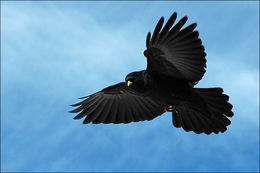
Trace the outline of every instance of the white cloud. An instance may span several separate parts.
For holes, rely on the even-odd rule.
[[[68,104],[73,103],[77,97],[94,92],[110,84],[124,80],[125,75],[129,72],[144,68],[146,61],[142,54],[145,44],[145,39],[147,27],[151,31],[156,21],[145,22],[146,17],[150,20],[155,20],[150,16],[157,10],[151,9],[144,12],[139,7],[139,13],[134,13],[134,20],[129,20],[122,22],[100,22],[94,14],[88,11],[67,8],[63,8],[58,3],[24,4],[15,5],[14,3],[5,2],[2,9],[2,28],[3,33],[2,44],[2,62],[3,110],[4,114],[2,118],[3,130],[3,170],[14,171],[22,170],[31,171],[33,165],[35,171],[49,170],[48,165],[52,171],[67,171],[69,166],[72,171],[109,171],[113,170],[124,171],[133,160],[138,160],[135,165],[127,169],[150,171],[155,169],[168,171],[188,169],[193,167],[199,170],[217,170],[206,164],[209,158],[217,162],[221,154],[230,154],[226,161],[230,158],[237,164],[240,157],[244,156],[248,158],[241,161],[249,162],[256,159],[247,152],[243,150],[248,143],[242,143],[236,146],[238,153],[233,156],[232,146],[234,142],[230,140],[235,138],[237,143],[244,141],[243,135],[247,135],[249,142],[257,143],[254,135],[258,133],[254,131],[258,126],[257,121],[259,86],[258,69],[252,69],[246,64],[242,64],[228,59],[239,55],[241,53],[226,55],[208,52],[208,69],[206,75],[198,86],[205,87],[221,86],[229,96],[237,114],[232,119],[232,123],[226,134],[206,136],[187,133],[172,126],[170,113],[151,121],[125,125],[91,125],[83,126],[80,121],[72,121],[73,115],[66,113]],[[123,12],[120,5],[113,15],[118,16],[119,12]],[[156,9],[161,7],[159,1],[156,5]],[[229,168],[238,169],[230,163]],[[194,164],[194,160],[201,160],[201,162]],[[12,164],[18,160],[23,160],[16,164]],[[249,148],[254,151],[255,146]],[[167,11],[173,11],[170,7]],[[250,40],[246,45],[250,46]],[[247,165],[243,165],[246,171]],[[245,51],[241,47],[240,51]],[[103,167],[99,167],[102,162]]]

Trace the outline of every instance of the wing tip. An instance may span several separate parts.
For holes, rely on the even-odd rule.
[[[188,18],[188,16],[186,14],[185,16],[181,18],[179,22],[183,23],[184,24],[187,22]]]
[[[76,113],[80,112],[83,108],[83,106],[81,106],[73,110],[69,111],[69,113]]]
[[[146,39],[146,45],[147,49],[150,48],[150,42],[151,36],[151,32],[148,32]]]
[[[83,117],[78,118],[80,117],[76,116],[72,119],[77,120],[82,118]]]
[[[78,106],[82,103],[78,103],[74,104],[68,105],[72,107]]]
[[[162,16],[159,21],[158,23],[163,23],[164,21],[164,17]]]
[[[86,96],[78,98],[78,99],[82,99],[90,97],[90,95],[89,95],[87,96]]]

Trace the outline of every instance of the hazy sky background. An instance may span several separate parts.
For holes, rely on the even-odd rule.
[[[2,171],[63,171],[220,171],[244,171],[248,172],[259,171],[259,19],[259,2],[100,2],[60,2],[2,2],[1,25],[1,128],[1,159]],[[166,113],[151,121],[118,125],[96,125],[90,124],[82,126],[82,120],[78,121],[71,119],[76,116],[67,112],[72,109],[67,105],[79,102],[76,98],[90,94],[115,83],[123,81],[128,72],[145,69],[146,65],[146,60],[143,55],[147,31],[152,31],[161,15],[167,19],[176,10],[179,19],[185,15],[189,17],[188,24],[197,22],[201,38],[207,53],[207,71],[204,77],[197,87],[223,87],[226,94],[230,95],[230,101],[233,105],[235,116],[231,119],[232,123],[224,134],[197,135],[192,132],[187,133],[182,129],[173,128],[171,114]]]

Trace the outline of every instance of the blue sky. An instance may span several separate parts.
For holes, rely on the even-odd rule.
[[[240,171],[250,172],[259,170],[259,51],[259,2],[81,2],[1,2],[2,7],[1,17],[1,127],[1,159],[2,171],[63,171],[187,171],[231,171],[235,172]],[[68,105],[77,102],[76,98],[90,94],[110,85],[124,80],[125,75],[130,72],[144,69],[146,65],[146,60],[143,55],[145,47],[145,38],[148,31],[152,31],[161,16],[168,18],[175,10],[178,14],[178,19],[186,14],[189,18],[188,24],[197,22],[199,32],[207,53],[207,72],[197,87],[223,87],[226,94],[230,95],[230,101],[233,105],[235,116],[231,119],[232,123],[224,134],[198,135],[173,127],[170,113],[166,113],[151,121],[118,125],[111,124],[107,125],[82,125],[82,121],[73,120],[74,115],[67,112],[71,109]]]

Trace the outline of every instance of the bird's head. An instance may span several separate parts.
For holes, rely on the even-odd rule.
[[[139,72],[134,72],[130,73],[126,76],[125,81],[128,87],[131,85],[142,85],[144,84],[143,80],[143,76],[142,72],[144,71],[137,71]]]

